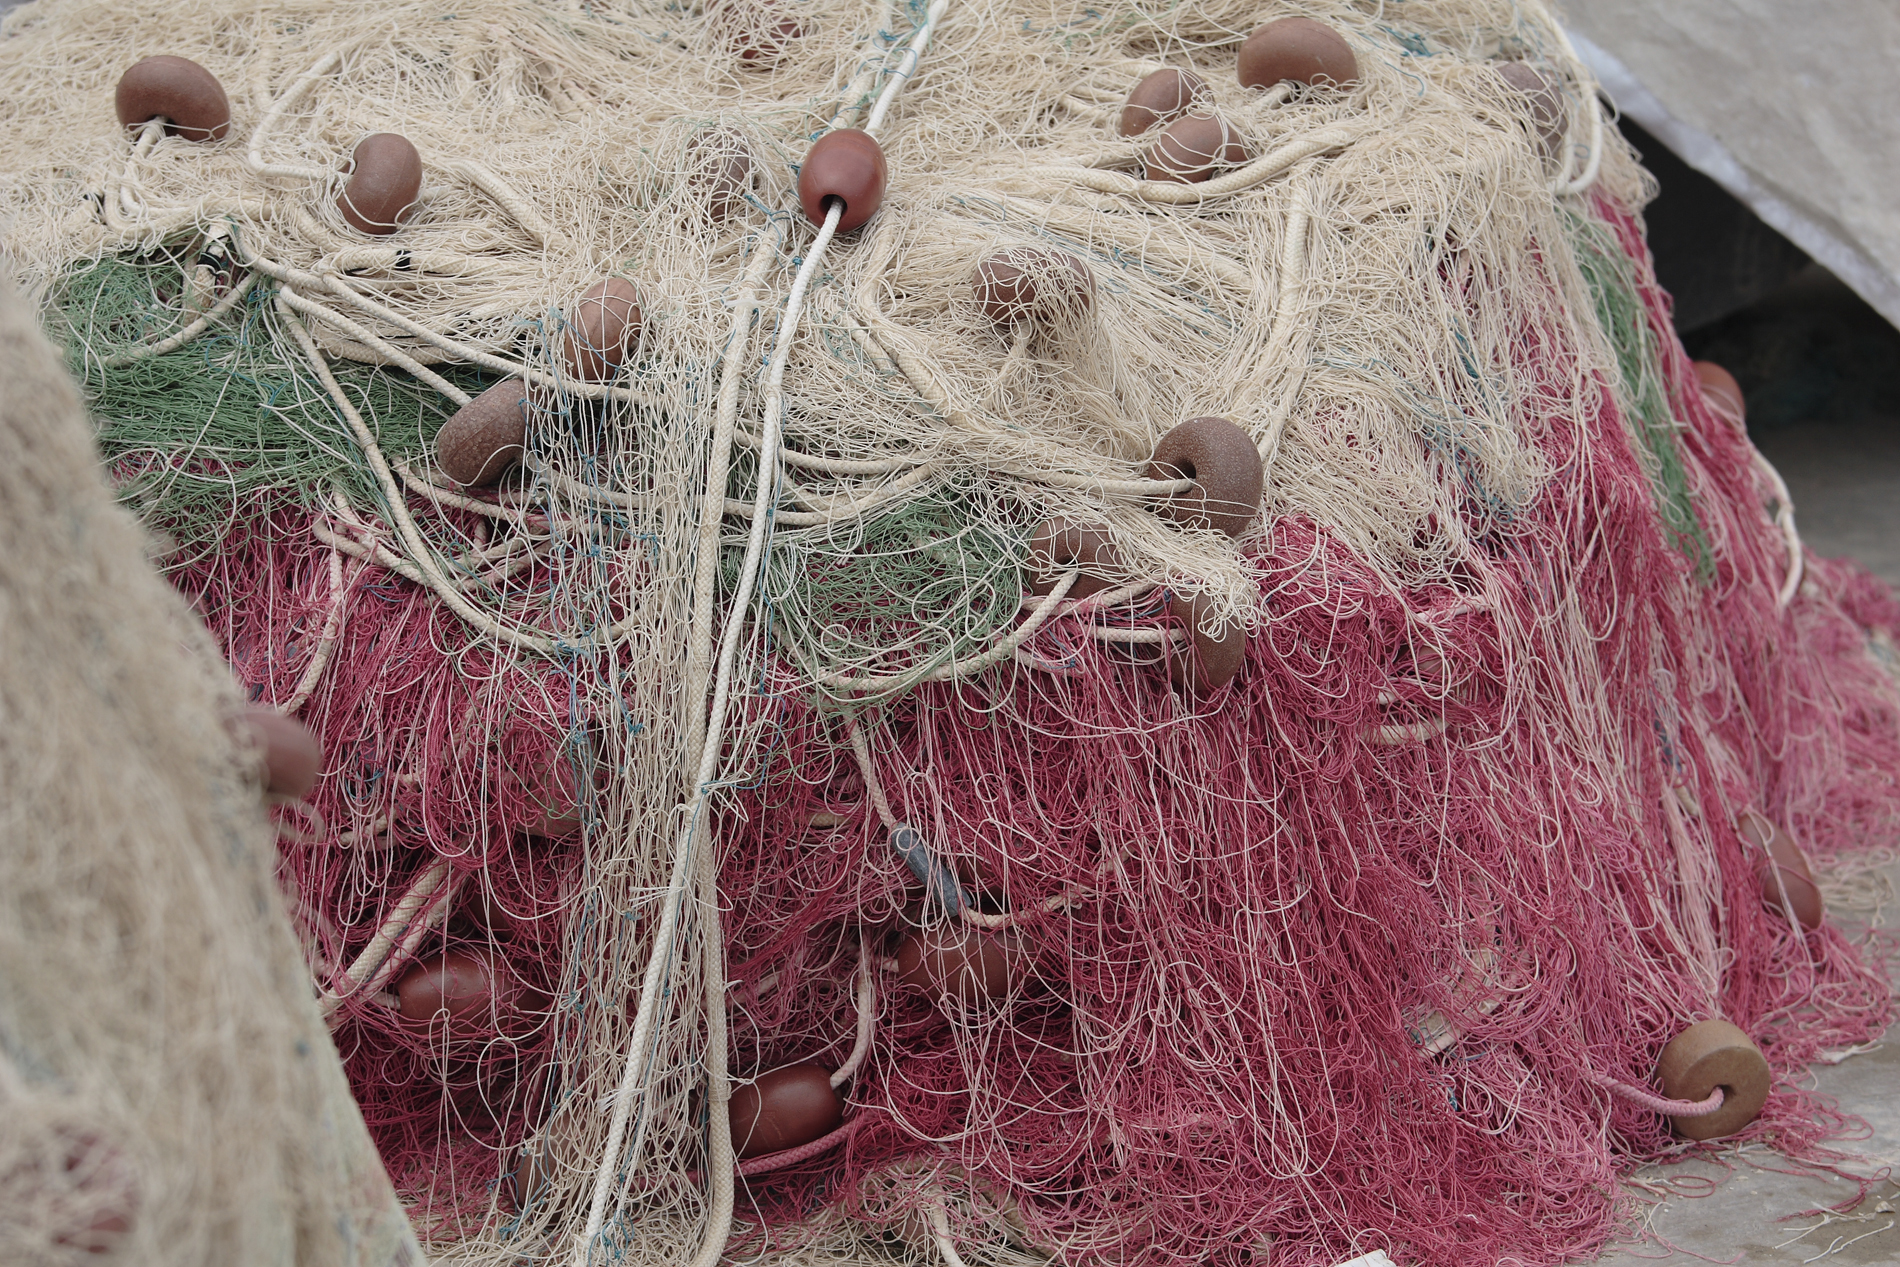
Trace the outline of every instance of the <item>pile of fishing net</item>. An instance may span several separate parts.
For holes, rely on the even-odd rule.
[[[9,18],[0,52],[9,253],[87,391],[107,466],[252,699],[307,722],[325,753],[315,792],[277,810],[281,880],[356,1100],[423,1241],[446,1262],[917,1262],[1330,1263],[1376,1247],[1414,1263],[1553,1263],[1600,1245],[1628,1216],[1617,1182],[1635,1163],[1731,1133],[1820,1161],[1841,1117],[1796,1082],[1809,1060],[1878,1036],[1890,1015],[1885,975],[1824,918],[1809,867],[1889,846],[1900,829],[1900,608],[1865,574],[1803,554],[1782,484],[1750,445],[1727,383],[1702,391],[1648,265],[1639,212],[1651,190],[1546,8],[1502,0],[1157,6],[752,0],[332,4],[325,0],[42,0]]]

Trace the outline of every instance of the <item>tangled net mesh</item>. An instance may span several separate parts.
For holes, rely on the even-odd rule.
[[[1634,1161],[1687,1147],[1603,1080],[1648,1086],[1659,1047],[1691,1022],[1722,1015],[1756,1038],[1779,1081],[1748,1137],[1818,1160],[1840,1117],[1793,1079],[1814,1054],[1877,1036],[1890,1015],[1885,977],[1832,926],[1808,932],[1761,898],[1760,853],[1736,828],[1748,808],[1789,826],[1821,860],[1890,844],[1900,826],[1900,700],[1890,669],[1900,609],[1866,576],[1802,554],[1777,476],[1698,390],[1649,267],[1638,214],[1650,191],[1549,12],[1536,3],[1124,6],[948,4],[269,3],[44,0],[9,16],[0,48],[8,254],[89,394],[107,464],[253,699],[298,714],[324,742],[318,790],[279,813],[282,880],[358,1103],[419,1232],[445,1262],[857,1261],[1326,1263],[1375,1247],[1418,1263],[1556,1262],[1599,1245],[1625,1218],[1615,1181]],[[1192,66],[1250,157],[1202,185],[1148,183],[1116,110],[1138,77]],[[1234,419],[1259,447],[1264,510],[1238,539],[1157,513],[1184,486],[1146,474],[1158,441],[1184,418]],[[736,1164],[724,1104],[761,1075],[803,1061],[837,1072],[845,1124],[810,1148]],[[232,98],[232,134],[210,145],[119,126],[106,99],[123,69],[153,52],[201,61]],[[863,228],[833,236],[799,213],[796,176],[814,137],[871,124],[891,163],[884,205]],[[509,377],[529,382],[524,462],[495,489],[462,490],[433,466],[435,432],[471,397]],[[1351,90],[1242,90],[1232,68],[1249,30],[1296,12],[1344,33],[1361,66]],[[388,238],[352,230],[334,206],[358,138],[404,134],[425,161],[419,209]],[[562,354],[577,296],[608,275],[635,283],[644,315],[637,351],[608,383],[576,379]],[[475,1024],[407,1021],[391,988],[411,963],[452,950],[482,954],[506,986]],[[1087,308],[999,326],[970,288],[978,262],[1002,251],[1041,281],[1079,260],[1094,288]],[[899,940],[918,930],[975,939],[1006,968],[992,990],[946,999],[899,983]],[[1095,526],[1113,547],[1091,596],[1036,583],[1035,529],[1052,521]],[[1168,662],[1243,637],[1240,674],[1211,692],[1172,685]],[[1535,65],[1563,104],[1550,121],[1498,66]]]

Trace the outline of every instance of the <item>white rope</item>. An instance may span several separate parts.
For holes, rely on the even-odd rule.
[[[1258,447],[1263,467],[1263,483],[1270,486],[1272,471],[1288,420],[1292,416],[1305,375],[1305,356],[1291,357],[1294,325],[1304,301],[1306,286],[1307,242],[1311,227],[1313,190],[1310,171],[1304,169],[1295,180],[1285,226],[1279,273],[1279,286],[1269,339],[1260,362],[1273,374],[1284,374],[1288,381],[1278,383],[1272,410]]]
[[[783,406],[783,380],[804,297],[843,216],[843,203],[834,201],[797,275],[787,300],[767,378],[758,481],[746,551],[726,621],[700,755],[693,799],[680,838],[653,951],[649,957],[621,1083],[615,1094],[607,1144],[597,1173],[589,1216],[573,1261],[583,1267],[602,1228],[634,1102],[644,1080],[651,1036],[659,1020],[661,980],[672,954],[687,871],[717,770],[734,662],[763,555],[770,517],[767,512],[775,491],[776,451]],[[711,1224],[705,1244],[722,1243],[729,1232],[729,1217],[724,1228]],[[723,995],[723,982],[711,982],[708,990]]]
[[[1777,594],[1777,610],[1785,610],[1799,590],[1804,574],[1804,550],[1795,522],[1792,498],[1784,481],[1777,470],[1760,451],[1750,445],[1756,467],[1770,480],[1777,503],[1773,521],[1783,536],[1788,559],[1784,580]]]
[[[869,103],[876,81],[890,71],[892,48],[887,47],[879,57],[866,59],[865,64],[847,85],[840,95],[838,108],[829,121],[826,130],[854,127],[858,116]],[[883,17],[871,38],[875,40],[882,34],[886,25],[894,26],[897,19],[906,11],[899,0],[886,6]]]
[[[1158,645],[1164,643],[1178,646],[1186,643],[1188,636],[1180,630],[1168,630],[1157,628],[1126,628],[1107,626],[1089,626],[1089,634],[1100,641],[1133,645],[1144,644]]]
[[[875,1022],[875,983],[868,943],[861,933],[859,941],[859,959],[856,986],[857,1026],[854,1047],[840,1067],[830,1075],[830,1085],[835,1089],[845,1084],[856,1074],[868,1056],[873,1042]]]
[[[1448,725],[1447,719],[1440,717],[1413,724],[1395,724],[1372,728],[1364,732],[1365,739],[1370,743],[1389,746],[1396,746],[1418,742],[1426,742],[1444,733]]]
[[[1054,614],[1059,616],[1085,611],[1102,611],[1144,596],[1159,586],[1161,582],[1143,578],[1115,588],[1101,591],[1081,599],[1067,600],[1063,608]],[[1029,596],[1024,599],[1024,606],[1027,611],[1042,600]]]
[[[502,178],[484,166],[471,160],[457,160],[447,164],[444,170],[465,179],[485,193],[514,219],[518,225],[544,247],[564,247],[564,239],[546,222],[526,199]]]
[[[938,1249],[944,1260],[946,1267],[966,1267],[952,1241],[945,1208],[940,1201],[932,1200],[927,1207],[928,1220]]]
[[[576,1248],[575,1264],[583,1267],[602,1228],[636,1094],[645,1076],[647,1048],[659,1014],[659,982],[671,957],[684,887],[686,860],[695,853],[695,837],[710,798],[721,751],[734,663],[763,556],[781,469],[778,450],[784,405],[783,381],[806,295],[842,219],[844,203],[833,200],[795,278],[786,301],[767,375],[759,445],[759,471],[745,553],[727,619],[703,734],[693,798],[678,847],[653,953],[649,958],[622,1079],[614,1098],[608,1141],[596,1177],[587,1222]],[[723,1114],[711,1130],[713,1203],[695,1267],[715,1265],[729,1236],[732,1206],[731,1145]],[[709,1045],[715,1024],[720,1032],[720,1054],[708,1057],[709,1101],[723,1101],[729,1093],[723,1066],[724,971],[706,973]],[[906,51],[903,67],[881,97],[864,130],[874,133],[917,60],[948,0],[936,0]],[[722,373],[721,416],[729,416],[727,387],[736,401],[739,338],[733,338]],[[716,867],[711,840],[700,845],[704,874],[713,877],[706,901],[716,909]],[[708,480],[702,523],[702,547],[716,496],[723,512],[723,475],[719,483]],[[749,294],[735,312],[735,337],[750,314]],[[707,942],[719,939],[716,918],[705,933]],[[713,565],[709,552],[702,549],[701,570]],[[710,584],[700,590],[710,602]]]
[[[120,368],[138,361],[170,352],[189,343],[243,300],[255,281],[256,273],[247,273],[218,304],[185,327],[163,340],[118,353],[102,359],[101,364],[109,368]]]
[[[704,1240],[690,1267],[717,1267],[730,1236],[735,1196],[735,1151],[731,1139],[725,964],[716,852],[709,838],[697,851],[701,956],[707,1008],[705,1064],[708,1143],[707,1165],[712,1197]]]
[[[146,215],[146,208],[135,188],[137,184],[133,174],[138,163],[149,154],[164,133],[167,120],[156,116],[144,122],[130,152],[120,176],[102,195],[101,209],[109,227],[120,233],[130,232]]]
[[[333,547],[329,562],[329,575],[331,602],[316,650],[290,696],[276,707],[280,715],[293,715],[309,700],[332,656],[339,637],[345,594],[340,553]]]
[[[1010,634],[999,640],[984,652],[948,664],[920,676],[913,673],[855,676],[825,673],[818,679],[837,690],[873,692],[918,681],[949,681],[975,674],[1012,656],[1060,607],[1063,600],[1080,575],[1079,569],[1072,569],[1063,575],[1033,613]]]
[[[1572,146],[1566,143],[1564,161],[1553,188],[1554,193],[1561,196],[1578,194],[1593,185],[1599,174],[1604,148],[1604,121],[1594,82],[1561,22],[1552,20],[1547,23],[1570,66],[1572,75],[1583,87],[1589,114],[1590,134],[1586,161],[1582,172],[1572,178],[1571,173],[1575,157]]]
[[[297,164],[271,164],[263,160],[260,148],[265,137],[287,109],[300,100],[318,80],[334,71],[341,62],[344,50],[336,49],[322,57],[296,80],[288,91],[271,105],[253,132],[245,156],[246,165],[258,175],[324,179],[334,174],[331,169]]]
[[[1587,161],[1583,170],[1575,179],[1561,184],[1556,192],[1562,195],[1573,195],[1583,192],[1595,183],[1599,174],[1604,148],[1604,124],[1601,104],[1593,91],[1587,97],[1590,126],[1590,137]]]
[[[465,621],[518,648],[546,653],[555,649],[555,640],[531,634],[472,605],[458,587],[440,574],[414,520],[407,511],[402,490],[369,429],[335,378],[307,331],[286,302],[278,310],[352,430],[386,498],[394,525],[424,583]]]
[[[780,526],[790,527],[824,525],[844,520],[860,518],[866,513],[900,498],[937,474],[932,464],[923,464],[858,500],[843,500],[824,510],[804,512],[778,509],[769,511]],[[749,518],[755,510],[751,505],[728,499],[725,512]]]
[[[407,889],[366,947],[338,977],[335,988],[321,991],[318,1002],[319,1013],[327,1018],[348,998],[377,992],[414,951],[424,936],[443,919],[450,907],[456,886],[446,861],[438,861],[425,869]]]
[[[544,539],[548,534],[549,517],[541,510],[487,502],[466,496],[457,489],[439,485],[416,474],[405,461],[394,468],[407,488],[426,497],[440,508],[445,506],[478,514],[490,519],[510,523]]]
[[[863,130],[874,135],[882,124],[883,119],[911,74],[932,36],[935,26],[948,4],[948,0],[933,0],[922,23],[916,30],[900,58],[898,68],[890,72],[891,79],[884,89],[864,126]]]
[[[894,831],[899,824],[881,781],[876,772],[862,727],[854,715],[848,715],[846,723],[847,734],[874,810],[887,831]]]
[[[312,274],[247,251],[243,263],[301,291],[327,291],[360,310],[400,328],[458,360],[557,389],[585,399],[614,399],[631,403],[654,403],[646,393],[609,383],[590,383],[560,378],[539,367],[483,351],[434,330],[353,290],[341,276]],[[314,303],[306,292],[299,297],[306,303]]]
[[[1353,144],[1365,130],[1361,125],[1331,125],[1289,142],[1233,172],[1198,184],[1146,181],[1102,169],[1057,167],[1035,169],[1036,174],[1066,178],[1078,185],[1102,193],[1131,196],[1147,202],[1174,205],[1199,204],[1254,187],[1284,172],[1302,160]]]
[[[371,331],[327,307],[304,298],[286,284],[278,292],[283,301],[294,309],[341,330],[351,338],[382,355],[388,363],[398,366],[426,383],[459,407],[467,405],[473,399],[458,387]]]

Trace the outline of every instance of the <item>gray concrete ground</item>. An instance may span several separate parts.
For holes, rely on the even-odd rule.
[[[1685,1267],[1699,1260],[1779,1267],[1809,1263],[1900,1264],[1900,1188],[1888,1171],[1900,1172],[1900,1026],[1894,1027],[1883,1045],[1811,1071],[1811,1085],[1866,1122],[1866,1136],[1837,1142],[1836,1149],[1859,1155],[1837,1165],[1843,1172],[1871,1179],[1863,1200],[1859,1181],[1843,1177],[1787,1174],[1790,1162],[1759,1146],[1732,1151],[1720,1165],[1694,1161],[1643,1169],[1630,1187],[1641,1199],[1654,1199],[1642,1237],[1611,1246],[1597,1261],[1597,1267]],[[1900,927],[1900,909],[1892,901],[1900,880],[1900,862],[1868,873],[1829,882],[1830,917],[1839,927],[1861,929],[1876,921],[1886,928]],[[1890,486],[1900,507],[1900,478]],[[1837,1212],[1826,1208],[1844,1203],[1850,1208]]]

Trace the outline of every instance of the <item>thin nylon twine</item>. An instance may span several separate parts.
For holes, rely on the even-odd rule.
[[[1760,1043],[1778,1083],[1746,1138],[1819,1162],[1844,1121],[1793,1080],[1812,1057],[1878,1036],[1890,1013],[1885,977],[1832,926],[1808,932],[1762,896],[1761,855],[1735,828],[1748,808],[1790,828],[1820,864],[1891,845],[1900,827],[1900,695],[1890,668],[1900,608],[1866,575],[1802,553],[1786,490],[1737,426],[1700,397],[1643,247],[1640,209],[1652,191],[1546,8],[1490,1],[1100,8],[1057,3],[459,4],[40,2],[8,17],[0,53],[7,252],[88,392],[111,473],[252,696],[306,720],[327,754],[317,791],[278,812],[281,879],[356,1099],[424,1241],[447,1263],[867,1262],[1328,1264],[1380,1246],[1402,1263],[1555,1263],[1597,1247],[1628,1218],[1616,1180],[1638,1161],[1674,1153],[1655,1056],[1688,1023],[1720,1015]],[[1130,87],[1158,68],[1194,68],[1248,154],[1200,185],[1151,181],[1115,122]],[[1146,477],[1157,442],[1181,421],[1212,414],[1244,428],[1266,469],[1262,512],[1237,539],[1162,514],[1183,484]],[[231,137],[210,145],[116,124],[109,97],[125,66],[161,51],[201,61],[232,97]],[[765,1073],[816,1063],[846,1101],[842,1127],[781,1153],[736,1160],[725,1104]],[[525,458],[495,489],[460,489],[434,466],[434,434],[463,403],[507,377],[530,383]],[[1241,89],[1233,66],[1251,29],[1296,12],[1338,29],[1362,69],[1351,89]],[[873,130],[891,165],[883,206],[861,229],[806,218],[795,185],[813,141],[844,126]],[[408,136],[425,162],[419,207],[393,235],[362,236],[334,209],[354,143],[382,130]],[[639,288],[640,342],[610,382],[577,381],[562,355],[578,295],[609,275]],[[445,951],[482,955],[502,980],[493,1008],[446,1026],[401,1017],[402,974]],[[911,934],[976,937],[1008,967],[998,988],[941,998],[901,980],[899,946]],[[1046,284],[1082,266],[1093,302],[999,326],[970,281],[1000,251]],[[1246,642],[1233,682],[1199,694],[1172,684],[1166,663],[1220,638]],[[1029,557],[1048,520],[1093,526],[1114,549],[1087,572]],[[1508,60],[1538,67],[1563,103],[1556,133],[1503,74]]]

